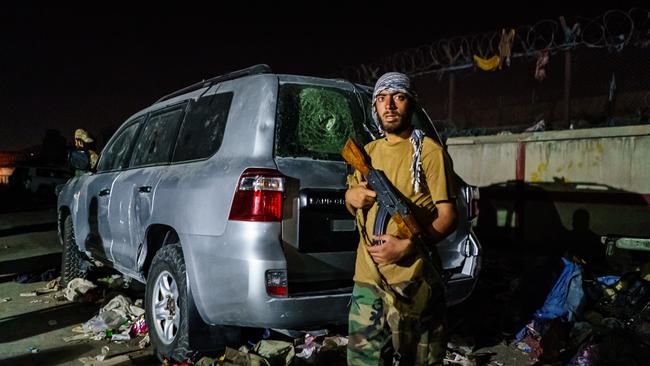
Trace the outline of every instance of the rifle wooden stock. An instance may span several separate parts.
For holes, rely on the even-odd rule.
[[[370,169],[370,165],[365,153],[356,143],[353,139],[349,138],[346,143],[341,153],[346,162],[361,173],[365,179],[367,177]]]
[[[398,232],[400,238],[405,239],[410,239],[417,235],[422,234],[422,229],[413,216],[410,214],[404,217],[403,218],[401,214],[397,213],[391,216],[391,217],[397,225]]]

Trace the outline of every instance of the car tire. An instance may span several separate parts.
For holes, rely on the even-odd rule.
[[[145,298],[145,316],[149,329],[150,339],[159,360],[170,359],[180,363],[186,361],[192,353],[189,342],[189,307],[186,269],[180,244],[175,243],[162,247],[153,258],[147,279]]]
[[[61,267],[61,275],[60,286],[65,287],[73,278],[86,278],[89,266],[87,262],[79,251],[76,243],[72,220],[72,217],[68,215],[64,221],[63,240],[62,262]]]

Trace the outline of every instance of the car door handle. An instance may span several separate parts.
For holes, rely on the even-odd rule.
[[[105,188],[100,190],[98,196],[103,197],[101,196],[106,196],[110,194],[110,188]]]
[[[150,193],[152,189],[152,187],[150,186],[140,186],[138,189],[139,192],[144,193]]]

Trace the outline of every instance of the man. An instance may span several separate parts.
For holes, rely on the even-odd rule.
[[[89,169],[94,170],[96,166],[98,158],[98,154],[94,150],[93,144],[94,140],[84,129],[75,129],[75,147],[77,150],[86,152],[88,154],[89,164]],[[74,175],[78,176],[85,173],[85,171],[77,170]]]
[[[456,222],[455,200],[450,163],[441,146],[411,125],[411,119],[417,107],[416,97],[408,77],[402,73],[391,72],[379,77],[373,93],[373,118],[385,136],[363,147],[371,158],[373,167],[384,172],[393,185],[409,203],[417,220],[427,232],[427,242],[435,258],[423,258],[410,239],[398,238],[395,224],[391,219],[384,235],[372,236],[378,206],[375,201],[376,194],[367,185],[358,171],[349,177],[349,188],[346,193],[346,207],[356,217],[361,239],[358,247],[354,278],[355,282],[349,320],[348,365],[384,365],[389,364],[412,365],[442,365],[446,344],[444,331],[445,315],[444,284],[434,263],[440,263],[434,245],[454,230]],[[373,239],[381,244],[373,245]]]

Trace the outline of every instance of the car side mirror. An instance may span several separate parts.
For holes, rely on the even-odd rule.
[[[69,162],[72,168],[76,170],[86,171],[90,171],[90,159],[89,155],[86,151],[78,150],[72,150],[69,155]]]

